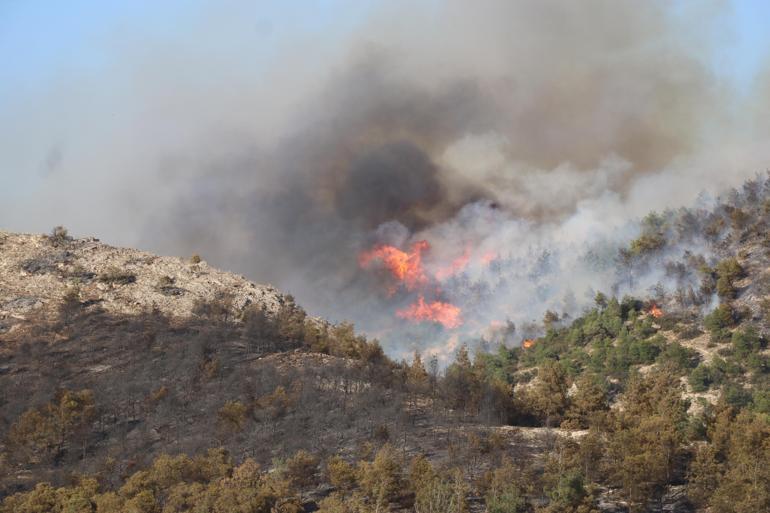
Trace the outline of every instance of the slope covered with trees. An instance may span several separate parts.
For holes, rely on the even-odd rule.
[[[391,362],[375,342],[356,335],[351,325],[335,326],[310,318],[288,298],[271,310],[256,304],[236,309],[227,294],[195,301],[192,317],[180,317],[149,309],[131,314],[109,310],[71,293],[52,310],[31,315],[2,334],[0,483],[5,497],[0,512],[126,512],[384,512],[487,512],[704,511],[727,513],[770,511],[770,355],[766,340],[770,299],[770,182],[759,177],[707,207],[650,214],[642,221],[639,236],[617,252],[618,283],[652,280],[648,295],[619,297],[611,290],[596,294],[595,305],[576,318],[548,311],[531,346],[472,352],[464,345],[445,369],[417,353],[410,362]],[[130,281],[118,280],[113,287],[133,287]]]

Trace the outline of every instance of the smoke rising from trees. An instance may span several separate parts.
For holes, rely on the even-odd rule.
[[[618,247],[639,233],[635,220],[652,210],[691,204],[702,190],[720,191],[768,167],[768,131],[761,121],[770,106],[767,83],[760,80],[750,95],[738,95],[711,67],[713,37],[722,6],[669,8],[666,3],[491,1],[420,6],[398,2],[376,7],[361,25],[341,35],[281,45],[257,77],[237,39],[243,27],[237,2],[221,12],[205,8],[174,38],[124,38],[110,50],[116,58],[108,75],[71,74],[50,89],[10,108],[16,126],[2,128],[6,166],[38,169],[40,183],[34,197],[0,206],[0,215],[23,226],[68,224],[73,230],[173,254],[200,253],[212,263],[291,291],[308,310],[335,319],[351,319],[373,335],[383,335],[391,352],[410,352],[413,345],[452,348],[458,337],[489,332],[491,326],[538,319],[547,308],[578,310],[597,287],[609,292],[617,277],[611,272]],[[410,324],[394,314],[415,298],[404,294],[387,295],[383,276],[359,268],[357,254],[379,243],[405,248],[423,238],[432,245],[424,264],[433,272],[468,254],[467,266],[437,283],[436,298],[460,304],[466,324],[453,333],[436,326]],[[192,45],[200,37],[218,44]]]

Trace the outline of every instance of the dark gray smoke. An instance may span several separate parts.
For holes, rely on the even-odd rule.
[[[636,233],[633,220],[650,210],[691,203],[700,191],[734,185],[768,164],[767,130],[741,112],[768,109],[766,87],[741,98],[711,69],[713,30],[719,30],[719,6],[671,6],[665,2],[558,2],[489,0],[480,2],[451,1],[424,6],[395,2],[374,9],[369,19],[353,32],[300,49],[288,45],[258,79],[245,72],[237,59],[184,58],[185,46],[151,52],[141,38],[124,46],[116,76],[124,82],[96,81],[112,93],[73,103],[54,93],[41,104],[55,113],[80,106],[78,128],[53,119],[61,134],[41,155],[58,155],[40,195],[42,208],[34,214],[45,221],[170,254],[200,253],[210,262],[291,291],[312,313],[355,321],[372,334],[386,336],[394,353],[429,344],[448,352],[463,334],[538,318],[547,307],[578,310],[591,290],[610,286],[609,266],[618,246]],[[462,330],[450,332],[434,325],[414,325],[396,318],[393,312],[414,300],[414,293],[385,294],[382,274],[358,268],[358,252],[385,241],[405,249],[421,238],[432,244],[424,265],[435,274],[455,260],[469,258],[465,271],[434,284],[434,297],[463,305],[465,321]],[[228,27],[201,21],[190,29],[190,37],[229,38]],[[51,114],[34,111],[20,131],[31,135]],[[598,266],[583,257],[589,253],[605,263]]]

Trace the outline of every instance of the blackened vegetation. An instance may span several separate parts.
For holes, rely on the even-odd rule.
[[[157,288],[161,293],[167,296],[180,296],[186,293],[186,290],[175,285],[175,280],[168,276],[162,276],[158,281]]]
[[[71,259],[71,255],[66,249],[45,254],[44,256],[24,261],[21,265],[21,270],[29,274],[47,274],[57,272],[59,264],[68,263]]]
[[[129,272],[116,268],[111,268],[98,275],[98,281],[109,284],[118,285],[127,285],[136,282],[136,276]]]
[[[76,511],[209,512],[291,512],[319,510],[323,513],[406,511],[425,512],[570,513],[666,511],[728,513],[770,510],[770,357],[767,340],[770,287],[770,243],[766,236],[770,211],[770,183],[756,179],[707,210],[683,210],[647,216],[638,239],[620,252],[619,271],[632,280],[655,268],[676,287],[653,286],[647,299],[596,294],[595,306],[574,319],[547,311],[527,349],[505,347],[473,355],[462,345],[445,369],[415,353],[411,363],[389,361],[377,343],[356,335],[351,324],[332,326],[310,318],[286,296],[276,311],[254,306],[235,316],[231,298],[225,294],[196,305],[192,319],[169,319],[154,311],[123,317],[80,302],[76,288],[66,295],[57,315],[43,316],[4,334],[0,365],[1,494],[30,489],[38,480],[69,486],[56,490],[47,484],[5,499],[0,512]],[[160,279],[157,288],[174,287],[173,279]]]
[[[340,450],[357,451],[360,442],[375,438],[383,442],[394,438],[412,446],[417,424],[430,415],[413,406],[411,413],[404,404],[410,382],[403,369],[386,358],[378,344],[355,334],[352,325],[331,326],[307,317],[289,296],[275,313],[255,306],[236,319],[230,308],[231,298],[224,296],[196,305],[194,318],[174,321],[153,310],[140,315],[120,315],[104,312],[97,304],[83,305],[74,289],[63,299],[58,315],[38,316],[4,337],[0,379],[0,429],[4,470],[1,483],[4,495],[42,480],[62,485],[72,473],[97,474],[106,486],[117,484],[135,469],[145,467],[163,452],[197,454],[212,446],[225,447],[239,460],[250,457],[263,464],[303,449],[322,454]],[[426,393],[434,381],[424,370],[413,393]]]
[[[453,430],[460,425],[474,426],[473,442],[487,448],[487,436],[479,424],[495,425],[511,421],[510,387],[483,379],[465,352],[442,380],[434,360],[425,367],[419,357],[410,365],[387,360],[378,344],[355,334],[351,324],[332,326],[310,318],[287,296],[277,311],[266,311],[256,306],[233,318],[230,297],[222,296],[196,305],[193,318],[169,319],[156,311],[131,316],[106,313],[96,304],[82,304],[74,288],[64,299],[58,314],[32,319],[3,340],[0,382],[2,393],[2,494],[10,494],[42,481],[65,485],[73,473],[97,476],[102,490],[118,486],[137,469],[145,468],[163,453],[202,454],[211,447],[223,447],[237,461],[252,460],[266,466],[303,450],[317,459],[340,453],[349,458],[369,458],[384,446],[400,459],[430,448],[455,463],[469,458],[467,435]],[[496,440],[495,450],[483,449],[499,460],[504,442]],[[490,463],[474,456],[476,473]],[[307,477],[291,481],[301,488],[314,479]],[[516,450],[523,460],[530,449],[524,446]]]

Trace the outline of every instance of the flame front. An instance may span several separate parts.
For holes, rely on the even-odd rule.
[[[463,255],[452,261],[450,265],[439,269],[439,271],[428,274],[423,267],[423,253],[430,249],[429,243],[423,239],[412,244],[408,252],[393,246],[382,244],[359,254],[359,265],[366,269],[380,264],[396,280],[396,284],[388,286],[387,293],[392,296],[401,287],[407,291],[415,291],[419,293],[418,300],[405,308],[395,312],[397,317],[417,322],[431,322],[439,324],[449,329],[457,328],[462,324],[460,307],[440,300],[425,301],[424,292],[431,294],[440,294],[437,283],[463,270],[470,260],[470,250],[466,250]]]
[[[404,309],[396,311],[398,317],[415,321],[428,321],[438,323],[442,325],[446,328],[458,328],[462,323],[460,316],[461,312],[460,308],[452,304],[439,301],[435,301],[428,303],[425,302],[424,297],[420,295],[417,302]]]
[[[526,339],[522,341],[522,346],[524,349],[528,349],[534,346],[535,342],[535,340],[533,339]]]
[[[428,242],[423,240],[414,243],[409,253],[403,251],[393,246],[383,244],[363,253],[359,256],[359,265],[365,268],[370,266],[373,261],[380,261],[390,273],[410,291],[428,282],[422,266],[422,252],[430,248]]]
[[[648,310],[648,313],[654,318],[659,318],[663,317],[664,313],[663,311],[657,304],[653,303]]]
[[[493,251],[488,251],[486,252],[485,252],[481,255],[480,260],[484,265],[488,265],[490,264],[499,258],[499,256],[497,252]]]

